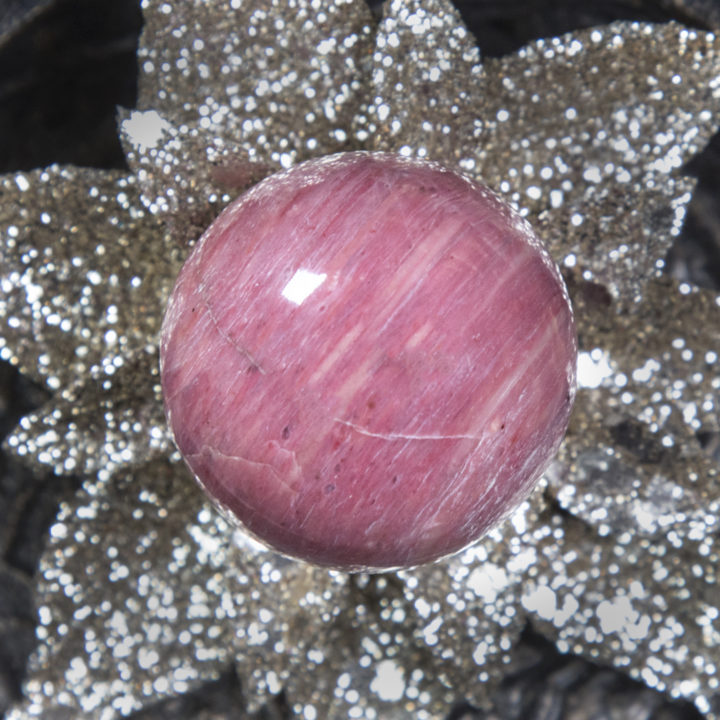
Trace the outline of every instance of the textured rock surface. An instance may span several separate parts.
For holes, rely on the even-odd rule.
[[[528,226],[486,190],[438,166],[388,155],[355,153],[309,162],[267,180],[238,200],[212,225],[182,270],[162,328],[163,383],[169,420],[186,461],[210,494],[252,532],[281,551],[318,563],[345,568],[382,568],[423,563],[458,550],[481,535],[526,496],[555,451],[566,428],[573,395],[576,348],[571,310],[560,276]]]

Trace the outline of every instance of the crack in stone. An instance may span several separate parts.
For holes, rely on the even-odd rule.
[[[261,365],[248,350],[239,344],[226,332],[222,329],[206,295],[204,284],[200,284],[199,291],[210,319],[221,338],[223,339],[242,355],[244,358],[250,362],[252,367],[258,370],[264,376],[266,372]]]
[[[348,426],[360,434],[371,437],[388,440],[473,440],[480,443],[481,438],[473,435],[460,434],[456,435],[415,434],[395,433],[375,433],[359,425],[338,418],[334,418],[335,422]]]
[[[215,447],[208,445],[204,445],[199,452],[187,456],[188,462],[197,457],[208,456],[235,463],[257,469],[267,469],[272,475],[274,479],[290,493],[296,496],[300,491],[284,480],[278,469],[271,464],[258,461],[254,461],[239,455],[225,453]],[[292,456],[292,465],[296,473],[301,475],[302,471],[294,451],[282,451],[288,453]]]

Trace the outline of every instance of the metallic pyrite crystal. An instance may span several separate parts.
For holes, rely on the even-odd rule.
[[[718,465],[697,439],[718,431],[720,304],[715,294],[663,277],[663,258],[680,229],[694,185],[681,166],[704,147],[719,121],[720,42],[713,35],[672,25],[621,23],[531,44],[510,57],[483,61],[454,8],[443,2],[389,2],[378,24],[361,1],[255,7],[254,2],[143,2],[146,26],[139,50],[140,96],[137,110],[125,112],[120,125],[130,173],[56,167],[6,176],[0,181],[0,356],[55,393],[50,403],[23,420],[7,445],[33,463],[86,477],[77,496],[58,511],[38,573],[38,648],[31,661],[25,700],[9,713],[12,719],[59,716],[102,718],[125,714],[189,689],[235,662],[253,707],[282,688],[298,717],[440,718],[459,696],[484,704],[527,619],[560,648],[617,667],[648,686],[691,701],[709,717],[716,717],[720,635],[717,585]],[[351,149],[383,150],[440,161],[488,184],[532,222],[562,269],[574,304],[579,335],[578,396],[568,435],[542,486],[506,523],[464,553],[436,564],[380,576],[353,576],[322,570],[268,552],[234,532],[205,502],[173,450],[161,407],[156,348],[161,314],[189,246],[227,203],[255,181],[304,159]]]

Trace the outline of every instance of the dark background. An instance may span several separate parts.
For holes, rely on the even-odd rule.
[[[41,167],[56,162],[104,168],[125,167],[115,128],[116,106],[134,108],[136,95],[135,49],[142,22],[137,0],[0,0],[0,173]],[[687,720],[701,717],[689,703],[674,703],[615,672],[559,653],[528,627],[496,700],[496,709],[487,720]],[[33,576],[43,545],[45,533],[61,500],[72,495],[79,479],[35,476],[0,451],[0,717],[19,694],[28,655],[34,645],[35,612],[32,595]],[[530,40],[621,19],[664,21],[673,19],[703,29],[720,28],[720,0],[610,0],[586,6],[578,0],[467,0],[456,3],[486,57],[510,53]],[[708,149],[687,168],[700,180],[683,233],[668,257],[668,273],[703,286],[720,290],[720,140],[717,136]],[[238,718],[243,682],[230,669],[223,677],[191,693],[133,716],[138,718]],[[22,415],[45,400],[45,392],[22,379],[12,368],[0,362],[0,438],[5,436]],[[261,713],[267,720],[287,717],[283,699]],[[450,713],[453,720],[477,715],[462,703]]]

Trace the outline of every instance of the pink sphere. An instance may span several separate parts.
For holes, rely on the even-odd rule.
[[[168,420],[185,460],[210,497],[256,537],[281,552],[318,564],[346,570],[383,569],[421,564],[463,549],[512,511],[528,494],[554,455],[567,428],[575,387],[576,339],[570,302],[559,272],[530,227],[489,190],[437,164],[377,153],[349,153],[309,161],[264,180],[231,204],[204,234],[180,272],[163,322],[161,346],[162,381]]]

